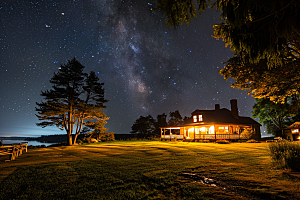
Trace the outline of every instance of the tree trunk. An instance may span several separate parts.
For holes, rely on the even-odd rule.
[[[67,135],[68,137],[67,145],[70,146],[74,145],[72,143],[72,134],[68,135],[70,134]]]
[[[75,145],[76,143],[78,134],[76,134],[74,138],[74,140],[73,144]]]

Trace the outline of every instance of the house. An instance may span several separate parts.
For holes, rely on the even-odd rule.
[[[215,140],[226,139],[230,140],[237,139],[243,139],[241,135],[242,131],[247,128],[251,128],[255,133],[253,139],[260,139],[261,137],[260,128],[261,124],[249,117],[245,117],[239,116],[236,98],[229,101],[231,105],[231,110],[224,108],[220,108],[220,104],[216,104],[214,110],[196,110],[191,113],[191,117],[189,121],[182,125],[165,127],[160,127],[161,131],[161,139],[163,140],[178,139],[191,141],[206,140]]]
[[[293,141],[299,141],[300,137],[300,122],[295,122],[284,130],[284,135],[286,138],[287,139]]]

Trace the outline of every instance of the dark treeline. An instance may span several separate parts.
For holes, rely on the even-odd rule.
[[[157,115],[156,119],[154,118],[150,115],[144,116],[140,116],[134,123],[131,128],[131,134],[134,134],[136,138],[142,138],[147,139],[156,138],[160,137],[161,133],[160,127],[171,126],[176,126],[181,125],[188,122],[192,118],[190,117],[186,117],[186,116],[183,118],[178,110],[169,113],[169,118],[165,113]]]

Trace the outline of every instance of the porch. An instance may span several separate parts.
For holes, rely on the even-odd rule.
[[[162,127],[161,130],[161,140],[174,140],[172,139],[187,141],[212,140],[233,140],[244,139],[241,133],[245,128],[252,128],[251,126],[231,125],[226,124],[220,125],[214,125],[209,124],[211,125],[194,126],[168,127]]]
[[[189,140],[193,141],[202,140],[221,140],[225,139],[228,140],[241,139],[245,139],[240,135],[242,134],[197,134],[196,133],[195,138],[190,138],[184,137],[184,135],[171,134],[169,135],[161,135],[161,139],[164,140],[170,140],[174,139],[179,140]]]

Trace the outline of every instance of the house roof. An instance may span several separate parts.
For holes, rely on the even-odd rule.
[[[192,112],[192,115],[198,115],[202,114],[203,116],[203,121],[199,123],[193,123],[193,119],[190,119],[192,120],[185,125],[208,124],[234,124],[253,125],[257,125],[261,126],[261,124],[260,124],[251,118],[250,117],[246,117],[240,116],[237,118],[236,118],[233,116],[231,111],[225,108],[221,108],[223,109],[211,110],[194,110],[196,111]]]
[[[296,122],[294,123],[285,129],[299,129],[300,127],[300,122]]]

